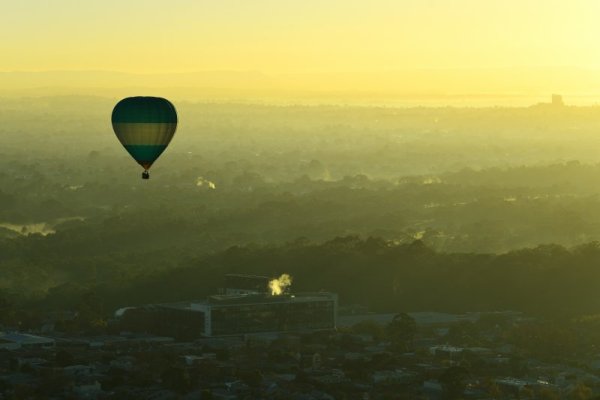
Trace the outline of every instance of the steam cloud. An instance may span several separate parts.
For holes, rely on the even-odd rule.
[[[283,274],[278,278],[276,278],[270,281],[269,282],[269,287],[272,295],[280,295],[284,292],[286,288],[290,286],[292,282],[292,277],[287,274]]]
[[[196,181],[196,186],[201,187],[206,187],[210,189],[216,189],[216,187],[215,183],[201,176],[199,176]]]

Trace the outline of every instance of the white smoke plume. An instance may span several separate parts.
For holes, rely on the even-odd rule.
[[[215,183],[201,176],[199,176],[196,181],[196,186],[201,187],[206,187],[210,189],[216,189],[216,187]]]
[[[269,286],[272,295],[280,295],[284,292],[286,288],[290,286],[292,282],[292,277],[288,274],[283,274],[278,278],[273,279],[269,282]]]

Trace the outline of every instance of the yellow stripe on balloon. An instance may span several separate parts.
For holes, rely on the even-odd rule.
[[[122,123],[113,123],[113,127],[120,141],[124,145],[168,145],[176,130],[177,123]]]

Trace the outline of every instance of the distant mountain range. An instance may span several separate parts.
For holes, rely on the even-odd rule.
[[[0,96],[20,95],[29,96],[75,94],[86,94],[118,97],[125,94],[150,92],[190,99],[223,98],[297,97],[312,98],[378,98],[401,97],[419,98],[438,97],[464,97],[541,96],[546,97],[553,93],[575,96],[600,97],[600,70],[562,67],[558,68],[435,69],[418,69],[378,72],[291,74],[267,74],[255,71],[212,71],[181,73],[144,74],[104,71],[0,72]]]
[[[85,87],[100,88],[130,86],[167,87],[175,87],[183,85],[201,87],[226,87],[241,88],[254,87],[271,83],[271,79],[262,73],[249,71],[213,71],[193,73],[147,74],[141,74],[106,71],[58,71],[26,72],[16,71],[14,72],[0,72],[0,85],[7,89],[19,89],[53,87],[70,87],[74,88]]]

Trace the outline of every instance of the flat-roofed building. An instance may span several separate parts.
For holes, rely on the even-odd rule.
[[[192,304],[192,308],[203,312],[205,316],[205,336],[217,336],[256,333],[319,330],[335,329],[337,316],[337,295],[330,293],[301,293],[303,294],[290,295],[286,294],[277,296],[265,294],[249,295],[210,296],[205,302]]]
[[[272,295],[264,293],[255,294],[213,295],[202,301],[153,305],[121,309],[116,314],[123,322],[125,328],[132,330],[144,330],[156,334],[176,336],[186,335],[210,337],[259,333],[327,330],[337,328],[337,295],[325,292],[318,293],[307,293]]]

